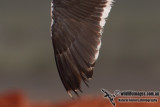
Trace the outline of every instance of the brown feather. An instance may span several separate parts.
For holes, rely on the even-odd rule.
[[[92,78],[94,66],[97,59],[96,58],[97,53],[99,52],[99,48],[97,48],[101,41],[101,30],[104,28],[100,24],[102,20],[102,16],[105,8],[110,5],[112,0],[53,0],[52,13],[52,18],[54,22],[53,22],[51,30],[52,30],[52,39],[54,50],[56,63],[60,77],[64,86],[67,91],[73,91],[78,95],[77,91],[75,90],[80,90],[81,92],[81,81],[83,80],[86,85],[88,86],[88,78]],[[110,11],[110,7],[109,6],[108,12]]]

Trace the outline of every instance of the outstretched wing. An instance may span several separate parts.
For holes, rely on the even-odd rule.
[[[52,28],[51,26],[52,34],[52,39],[54,50],[56,63],[60,77],[65,88],[68,92],[72,90],[73,91],[77,94],[77,90],[81,91],[81,81],[82,79],[87,86],[88,86],[87,81],[92,77],[94,66],[99,54],[99,50],[101,45],[101,38],[103,27],[105,24],[105,18],[107,18],[111,8],[112,0],[53,0],[52,5],[51,3],[52,9]]]

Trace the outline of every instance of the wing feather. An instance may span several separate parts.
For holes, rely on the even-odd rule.
[[[86,85],[88,86],[88,78],[92,78],[94,66],[98,56],[101,43],[101,36],[105,19],[108,15],[111,8],[111,6],[112,0],[53,0],[52,5],[52,25],[51,29],[52,31],[52,39],[54,50],[56,63],[60,77],[64,86],[67,91],[73,91],[78,95],[77,91],[75,90],[80,90],[81,92],[81,81],[83,80]]]

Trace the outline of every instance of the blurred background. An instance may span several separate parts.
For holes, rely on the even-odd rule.
[[[115,2],[105,27],[102,39],[102,46],[100,51],[100,55],[95,68],[93,78],[90,82],[90,88],[82,87],[84,91],[83,95],[90,94],[96,95],[101,94],[100,89],[104,88],[112,92],[117,89],[122,90],[159,90],[160,76],[160,12],[159,14],[160,6],[160,0],[115,0]],[[43,99],[56,101],[69,98],[63,86],[59,77],[55,62],[50,33],[50,0],[9,0],[1,0],[0,3],[0,93],[10,90],[23,90],[33,100],[41,100]]]

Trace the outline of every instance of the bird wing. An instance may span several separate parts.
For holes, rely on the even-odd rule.
[[[93,70],[97,59],[99,54],[99,49],[101,45],[101,38],[103,27],[105,24],[105,19],[107,18],[111,8],[112,0],[55,0],[51,3],[52,13],[51,11],[52,21],[51,27],[52,35],[52,40],[54,49],[55,57],[56,62],[59,74],[63,84],[67,92],[72,91],[74,91],[77,95],[77,90],[81,91],[81,81],[82,79],[87,86],[88,86],[88,79],[92,78]]]

